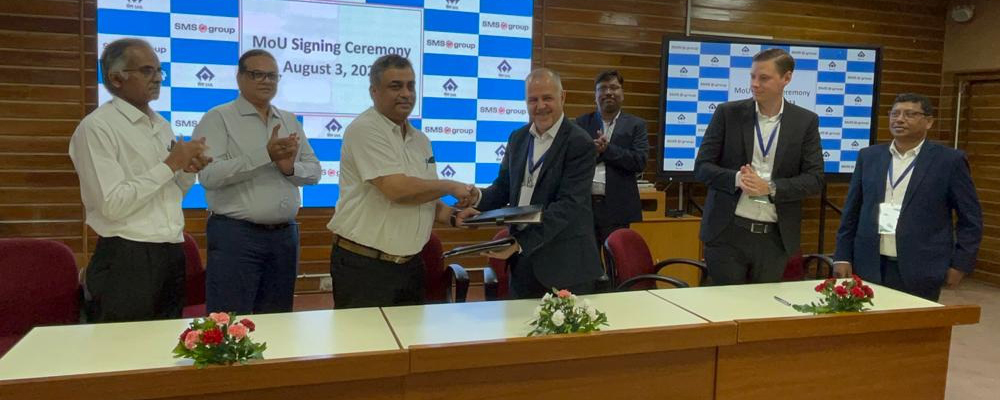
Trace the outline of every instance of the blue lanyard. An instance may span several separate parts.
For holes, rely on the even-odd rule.
[[[533,158],[534,156],[534,145],[535,137],[532,137],[530,141],[529,140],[527,159],[528,175],[533,174],[542,164],[547,156],[548,150],[544,153],[542,155],[536,162]]]
[[[889,169],[888,174],[889,184],[894,191],[900,183],[904,180],[914,167],[916,158],[906,167],[898,179],[896,180],[893,179],[893,173],[892,158],[890,158]]]
[[[758,120],[757,113],[754,113],[754,120],[758,142],[760,148],[764,158],[768,156],[771,150],[773,144],[776,137],[776,134],[780,126],[780,118],[770,134],[767,145],[765,147],[761,128]]]

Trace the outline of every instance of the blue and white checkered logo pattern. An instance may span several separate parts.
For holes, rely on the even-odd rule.
[[[786,49],[795,59],[796,65],[792,81],[785,89],[785,98],[795,104],[815,111],[818,115],[825,164],[824,169],[827,173],[853,173],[858,151],[869,145],[874,117],[873,112],[876,51],[871,49],[769,45],[712,42],[671,41],[668,45],[665,97],[665,111],[663,172],[693,172],[695,156],[717,105],[723,102],[751,97],[749,78],[753,55],[764,49],[775,47]]]
[[[488,1],[472,0],[379,0],[334,2],[295,0],[98,0],[98,54],[108,43],[123,37],[140,37],[151,43],[166,73],[160,97],[150,105],[172,123],[175,134],[189,136],[206,110],[234,99],[239,94],[235,79],[240,52],[261,47],[275,54],[282,79],[274,105],[296,113],[324,169],[320,184],[303,188],[303,206],[332,207],[337,202],[340,150],[343,132],[355,117],[372,104],[368,94],[368,68],[377,56],[388,53],[404,54],[414,63],[419,99],[412,115],[413,123],[430,137],[440,177],[487,186],[497,175],[509,133],[528,122],[523,80],[531,68],[533,2],[529,0]],[[186,197],[184,207],[205,208],[204,190],[197,184]],[[110,95],[101,88],[100,102],[110,99]]]

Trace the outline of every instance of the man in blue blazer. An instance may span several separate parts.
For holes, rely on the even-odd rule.
[[[488,188],[482,189],[474,203],[476,207],[464,210],[456,216],[458,221],[478,213],[503,207],[534,205],[543,205],[542,223],[535,225],[514,225],[509,228],[517,243],[505,249],[487,253],[491,258],[508,259],[511,291],[516,298],[539,298],[554,288],[584,294],[596,291],[596,280],[604,275],[595,244],[591,207],[591,185],[595,167],[596,151],[590,135],[564,116],[563,107],[565,96],[559,75],[554,71],[543,68],[532,71],[526,79],[526,101],[530,120],[529,124],[513,132],[509,138],[498,176]]]
[[[897,96],[889,115],[893,143],[871,146],[860,151],[847,196],[837,237],[835,275],[844,277],[854,273],[864,279],[937,302],[943,284],[953,286],[973,270],[983,231],[982,213],[965,153],[926,140],[926,134],[933,124],[933,110],[929,99],[919,94],[904,93]],[[953,212],[957,217],[957,223],[953,223]]]
[[[646,121],[636,116],[622,111],[624,96],[624,77],[616,70],[609,70],[600,73],[595,80],[595,100],[598,110],[578,117],[575,122],[592,136],[598,156],[591,192],[595,234],[599,248],[614,229],[628,228],[630,223],[643,220],[636,176],[644,171],[649,149]]]

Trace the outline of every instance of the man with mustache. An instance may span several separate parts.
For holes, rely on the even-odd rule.
[[[599,249],[613,230],[628,228],[630,223],[643,220],[636,178],[645,168],[649,147],[645,120],[622,111],[624,96],[624,77],[616,70],[600,72],[595,81],[595,99],[597,111],[578,117],[575,122],[591,134],[598,155],[591,193],[595,234]]]
[[[147,41],[128,37],[114,41],[105,47],[99,61],[105,87],[114,97],[83,118],[70,140],[69,153],[79,177],[81,194],[86,213],[86,223],[100,236],[83,278],[87,301],[88,322],[109,322],[180,318],[184,302],[185,258],[182,245],[184,221],[181,201],[194,182],[196,173],[211,162],[204,140],[178,141],[166,120],[148,104],[158,98],[164,75],[160,61]]]
[[[791,82],[795,61],[787,52],[779,48],[771,48],[754,55],[750,73],[750,86],[753,98],[720,104],[714,112],[695,160],[695,178],[709,186],[701,225],[700,238],[705,243],[704,255],[713,283],[719,285],[746,283],[775,282],[781,279],[788,257],[799,250],[803,200],[807,197],[819,193],[823,185],[823,161],[817,114],[784,100],[784,87]]]
[[[302,137],[303,130],[295,115],[271,105],[280,79],[275,58],[265,50],[255,49],[245,52],[238,61],[237,82],[240,90],[238,97],[207,112],[194,130],[194,137],[207,139],[212,155],[218,160],[199,174],[211,215],[207,222],[206,309],[210,312],[235,312],[241,314],[254,314],[292,311],[295,281],[298,269],[299,233],[295,218],[301,204],[299,187],[319,183],[321,166],[308,141]]]
[[[905,93],[897,96],[889,115],[890,129],[893,139],[891,143],[872,146],[860,151],[845,202],[836,245],[834,272],[838,277],[849,277],[853,272],[863,279],[934,301],[938,300],[942,286],[956,287],[964,276],[974,269],[983,230],[982,212],[972,179],[968,162],[963,152],[926,140],[926,136],[934,121],[931,101],[922,94]]]
[[[418,253],[429,239],[433,223],[450,224],[454,210],[439,199],[448,194],[459,199],[461,207],[473,201],[473,186],[454,181],[438,179],[437,170],[428,137],[408,121],[417,97],[415,75],[410,61],[399,55],[391,54],[377,58],[370,70],[370,95],[375,105],[362,113],[346,128],[341,151],[340,194],[334,215],[327,226],[334,234],[330,265],[335,308],[372,307],[422,303],[424,295],[424,265]]]
[[[580,127],[565,118],[563,110],[566,93],[562,87],[560,76],[553,70],[543,68],[532,71],[526,78],[526,101],[531,122],[510,135],[498,176],[488,188],[482,190],[480,200],[475,206],[458,213],[459,220],[487,211],[503,207],[541,205],[543,209],[541,224],[509,227],[516,242],[508,248],[487,253],[489,257],[509,260],[511,293],[517,298],[538,298],[553,289],[565,289],[581,294],[595,292],[597,279],[603,275],[595,243],[591,205],[591,189],[597,155],[592,137]]]

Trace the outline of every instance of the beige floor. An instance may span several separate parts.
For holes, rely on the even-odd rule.
[[[966,280],[955,290],[943,290],[940,302],[947,305],[976,304],[982,307],[980,324],[955,327],[953,331],[946,396],[947,400],[992,400],[1000,398],[1000,288],[975,281]]]

